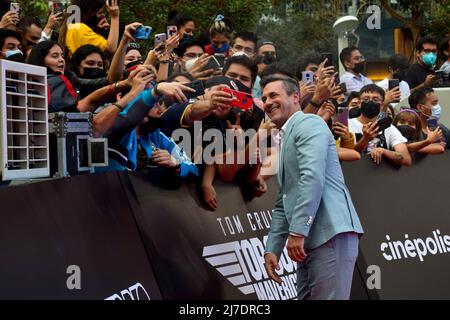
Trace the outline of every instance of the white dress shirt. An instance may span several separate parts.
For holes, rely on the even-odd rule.
[[[363,74],[356,75],[348,71],[346,71],[340,78],[340,82],[346,84],[347,90],[347,96],[352,92],[358,92],[366,85],[374,83],[368,78],[362,75]]]
[[[282,149],[285,137],[286,130],[290,122],[295,115],[299,112],[301,112],[302,111],[297,111],[293,114],[292,114],[282,127],[279,132],[277,136],[277,140],[280,146],[280,155],[279,164],[280,166],[284,164],[281,163]],[[296,233],[290,232],[289,234],[296,237],[302,237],[304,236]]]

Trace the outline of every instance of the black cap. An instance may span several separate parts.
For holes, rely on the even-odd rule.
[[[265,45],[271,45],[275,47],[274,43],[271,41],[267,39],[260,39],[257,43],[256,50],[257,50],[261,47]]]
[[[211,78],[205,83],[205,88],[211,88],[211,87],[224,84],[224,85],[228,85],[231,89],[247,93],[251,93],[251,92],[250,88],[249,88],[243,84],[238,80],[233,79],[223,76],[216,76]]]

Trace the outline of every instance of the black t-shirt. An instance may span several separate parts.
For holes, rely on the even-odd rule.
[[[404,82],[405,80],[409,85],[411,89],[414,89],[425,81],[428,75],[436,73],[434,71],[434,70],[427,67],[419,63],[415,63],[410,66],[405,76]]]

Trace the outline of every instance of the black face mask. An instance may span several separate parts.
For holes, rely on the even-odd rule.
[[[276,58],[274,53],[273,52],[270,52],[266,53],[262,56],[257,56],[256,61],[255,59],[256,64],[263,64],[268,65],[272,64],[276,62]]]
[[[404,137],[410,142],[414,141],[416,137],[416,129],[412,128],[411,126],[405,125],[400,125],[396,127]]]
[[[84,71],[82,76],[80,76],[81,78],[90,79],[94,79],[103,78],[106,76],[105,71],[104,69],[98,68],[83,68],[84,70],[82,71]]]
[[[350,120],[352,118],[358,118],[361,114],[361,109],[359,107],[356,107],[352,108],[349,112],[349,116]]]
[[[365,116],[367,118],[372,119],[370,118],[375,118],[380,113],[380,109],[381,105],[379,103],[375,103],[372,101],[368,101],[370,102],[362,102],[361,107],[361,114]]]
[[[358,74],[362,73],[364,71],[365,67],[365,62],[361,62],[356,64],[355,65],[353,69],[354,72]]]
[[[126,66],[125,64],[125,69],[128,70],[133,67],[138,65],[142,65],[143,63],[143,61],[141,60],[135,60],[137,61],[133,61],[129,63]]]
[[[14,54],[8,57],[7,60],[17,62],[21,62],[22,64],[25,60],[25,58],[23,54],[24,53],[17,53],[15,54]]]

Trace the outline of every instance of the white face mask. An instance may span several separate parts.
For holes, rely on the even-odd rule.
[[[186,71],[188,71],[189,72],[192,68],[195,63],[199,58],[192,58],[194,59],[189,59],[191,60],[186,61],[185,66]]]
[[[232,56],[234,57],[237,56],[246,56],[250,58],[250,56],[244,51],[237,51],[235,52],[234,52]]]

